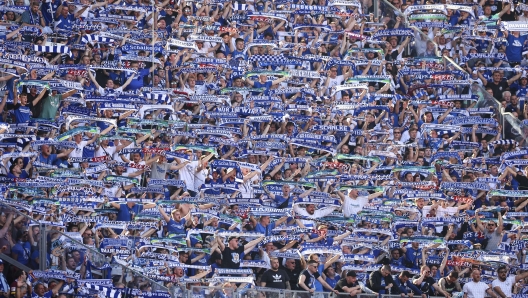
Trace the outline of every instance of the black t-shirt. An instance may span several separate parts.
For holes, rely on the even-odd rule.
[[[32,113],[32,118],[39,118],[40,114],[41,114],[44,100],[46,98],[50,95],[48,91],[46,91],[42,98],[39,101],[34,107],[33,102],[33,100],[37,98],[39,94],[38,92],[34,95],[32,95],[29,91],[27,94],[27,102],[26,107],[27,105],[30,109]]]
[[[452,294],[456,289],[456,282],[452,283],[451,284],[447,278],[444,278],[445,284],[445,289],[447,293]]]
[[[227,245],[224,250],[222,252],[222,268],[239,269],[240,267],[240,256],[244,251],[244,247],[242,246],[239,247],[234,250],[230,249]]]
[[[304,283],[309,289],[315,288],[315,280],[320,277],[320,273],[316,272],[312,275],[307,269],[300,274],[305,276],[305,279]]]
[[[502,93],[509,87],[506,81],[503,80],[498,83],[500,84],[496,84],[491,80],[490,80],[485,87],[488,88],[492,89],[493,93],[493,97],[494,97],[499,100],[503,99],[502,98]]]
[[[521,190],[528,190],[528,178],[524,176],[517,174],[517,176],[515,178],[519,184],[518,189]]]
[[[350,288],[355,287],[359,285],[357,282],[353,283],[348,283],[346,280],[346,278],[341,278],[337,283],[335,287],[334,286],[334,290],[336,290],[341,293],[347,293],[343,290],[343,286],[344,287]]]
[[[503,5],[502,2],[497,1],[493,1],[493,3],[492,5],[490,1],[486,1],[485,4],[485,6],[489,5],[491,7],[492,15],[498,13],[503,9]]]
[[[434,296],[435,292],[434,286],[432,285],[436,283],[435,279],[429,276],[423,279],[421,284],[420,285],[416,285],[418,289],[420,289],[422,292],[432,296]],[[420,275],[416,275],[413,279],[414,280],[419,279],[420,277]]]
[[[177,16],[176,12],[171,14],[166,14],[164,17],[164,19],[166,23],[167,27],[171,26],[172,24],[175,20]]]
[[[277,289],[286,289],[286,284],[290,279],[288,275],[284,270],[280,269],[276,271],[270,270],[265,271],[261,278],[261,282],[265,282],[266,283],[266,287]]]
[[[301,290],[298,285],[299,278],[301,271],[300,269],[289,270],[285,268],[284,270],[288,275],[290,281],[289,281],[291,289],[292,290]],[[296,268],[300,268],[300,265],[296,265]]]

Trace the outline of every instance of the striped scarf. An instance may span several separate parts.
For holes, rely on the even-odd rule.
[[[45,46],[34,45],[33,48],[34,51],[40,52],[55,53],[66,54],[71,57],[72,57],[72,54],[69,47],[65,45],[61,45]]]

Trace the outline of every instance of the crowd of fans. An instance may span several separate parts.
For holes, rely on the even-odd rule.
[[[235,293],[256,293],[261,297],[279,297],[277,290],[297,291],[300,298],[332,292],[341,297],[384,294],[412,297],[510,298],[527,293],[527,231],[524,226],[528,202],[528,107],[523,99],[528,92],[528,76],[526,68],[528,4],[496,0],[431,2],[394,0],[375,4],[370,0],[242,1],[184,1],[120,0],[114,1],[4,0],[0,6],[0,111],[1,206],[0,213],[0,251],[15,262],[0,261],[0,297],[182,297],[234,297]]]

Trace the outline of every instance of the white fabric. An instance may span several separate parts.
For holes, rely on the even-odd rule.
[[[112,157],[116,151],[116,147],[114,146],[108,146],[105,148],[104,148],[101,146],[99,146],[95,152],[95,157],[99,157],[108,155],[108,156]]]
[[[488,296],[486,292],[486,290],[490,288],[489,287],[486,283],[482,282],[477,283],[473,281],[466,283],[463,288],[463,292],[467,294],[467,298],[481,298],[486,297]]]
[[[512,288],[515,283],[515,275],[510,275],[512,276],[507,277],[505,281],[500,281],[497,277],[492,283],[492,288],[495,289],[495,287],[499,287],[506,297],[512,297],[513,293],[512,292]]]
[[[344,203],[342,207],[343,209],[343,213],[345,217],[352,217],[350,216],[355,215],[358,213],[362,210],[364,206],[368,204],[368,197],[366,196],[359,196],[355,199],[352,199],[348,194],[345,198]]]
[[[184,181],[186,186],[188,190],[195,191],[196,191],[194,182],[195,180],[195,172],[198,166],[199,161],[192,161],[179,170],[180,179]]]

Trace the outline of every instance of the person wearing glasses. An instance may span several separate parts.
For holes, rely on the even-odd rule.
[[[476,210],[475,213],[476,223],[479,230],[483,232],[488,242],[485,248],[486,252],[487,251],[497,250],[498,244],[502,241],[503,221],[502,217],[499,213],[498,220],[498,226],[495,222],[491,221],[488,222],[486,228],[482,223],[478,214],[479,210]]]
[[[311,294],[315,293],[315,280],[319,281],[323,286],[325,288],[336,294],[339,294],[339,292],[331,287],[321,276],[318,271],[318,262],[314,260],[310,260],[308,264],[307,268],[301,273],[298,284],[299,288],[303,290],[307,291]],[[311,296],[299,295],[302,297],[309,297]]]
[[[219,247],[222,254],[222,263],[221,268],[236,269],[240,269],[241,253],[247,254],[264,239],[264,235],[256,239],[251,241],[244,245],[239,246],[239,237],[232,236],[228,238],[227,245],[224,244],[224,240],[220,237],[216,238]]]
[[[499,277],[492,282],[492,288],[496,294],[500,297],[505,298],[511,298],[513,294],[512,291],[513,285],[527,277],[528,277],[528,271],[521,274],[513,275],[508,276],[508,271],[507,267],[503,265],[497,269],[498,276]]]
[[[443,295],[447,297],[446,293],[442,291],[442,290],[436,281],[431,275],[431,270],[429,266],[425,265],[421,267],[421,274],[414,277],[412,282],[416,286],[425,294],[432,296],[434,296],[435,292],[439,292],[443,294]]]
[[[296,260],[294,259],[289,259],[289,258],[284,261],[284,266],[283,266],[286,273],[288,274],[289,282],[291,290],[300,290],[298,283],[299,278],[302,271],[301,267],[304,267],[304,259],[301,259],[299,265],[301,266],[298,266]]]

